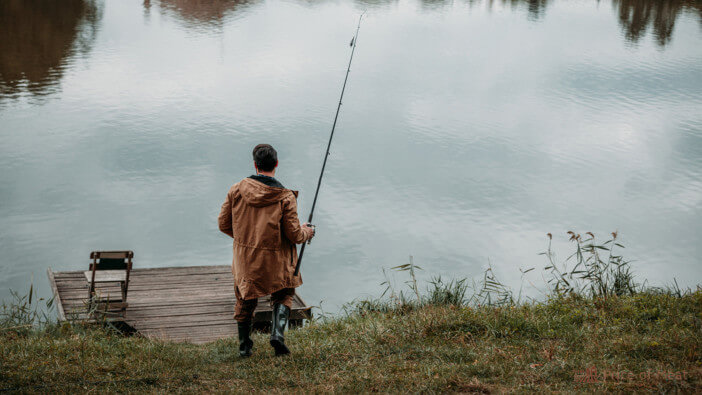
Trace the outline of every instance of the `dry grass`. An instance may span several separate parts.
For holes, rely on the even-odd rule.
[[[607,390],[702,391],[702,290],[681,297],[659,293],[648,293],[604,299],[569,297],[553,299],[543,303],[512,306],[471,308],[447,305],[427,305],[408,310],[380,312],[359,310],[344,317],[313,323],[302,329],[290,331],[288,339],[293,355],[276,359],[263,334],[255,335],[254,357],[240,360],[236,355],[237,345],[233,338],[203,346],[164,343],[136,337],[126,338],[102,329],[65,325],[19,334],[12,330],[3,331],[0,337],[0,389],[27,392],[84,392],[93,391],[130,392],[250,391],[263,392],[495,392],[518,390],[549,391]],[[597,370],[598,383],[578,383],[578,379],[589,367]],[[669,372],[680,374],[678,378],[658,375]],[[633,373],[637,377],[616,373],[624,371]]]
[[[459,392],[556,391],[668,391],[701,392],[702,384],[702,289],[683,291],[678,288],[654,289],[635,284],[628,263],[611,248],[623,249],[616,239],[600,244],[570,232],[577,252],[564,262],[556,262],[550,248],[544,253],[549,263],[544,269],[550,275],[551,296],[542,301],[522,302],[487,269],[481,284],[470,295],[467,281],[433,279],[425,295],[418,290],[414,262],[393,268],[410,275],[408,295],[389,285],[381,299],[361,300],[348,305],[343,315],[308,323],[304,328],[288,331],[287,341],[293,354],[275,358],[264,334],[254,334],[254,356],[240,360],[237,341],[232,338],[201,346],[160,342],[137,337],[126,337],[105,328],[53,323],[32,304],[32,294],[3,307],[0,316],[0,390],[23,392],[217,392],[425,392],[432,393]]]

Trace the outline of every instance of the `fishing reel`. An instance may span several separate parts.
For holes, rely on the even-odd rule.
[[[311,228],[316,232],[316,226],[312,224],[308,224],[307,226]],[[310,238],[307,242],[308,245],[312,243],[311,242],[312,238]]]

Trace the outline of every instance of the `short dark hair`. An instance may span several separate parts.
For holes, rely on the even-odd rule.
[[[253,159],[258,169],[264,171],[272,171],[276,166],[278,162],[276,150],[272,146],[268,144],[258,144],[253,150]]]

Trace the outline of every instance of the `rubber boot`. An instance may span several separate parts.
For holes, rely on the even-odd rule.
[[[284,334],[285,328],[288,322],[290,310],[288,307],[282,304],[275,304],[273,307],[272,316],[271,335],[270,344],[275,350],[275,355],[285,355],[291,353],[284,342]]]
[[[239,355],[242,357],[248,357],[252,355],[253,342],[250,337],[252,326],[251,320],[246,322],[237,322],[238,333],[239,343]]]

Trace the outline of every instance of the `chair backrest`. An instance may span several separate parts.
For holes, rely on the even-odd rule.
[[[131,270],[131,259],[134,255],[132,251],[93,251],[90,255],[91,260],[94,262],[90,264],[90,270],[94,269],[92,264],[96,263],[96,270]]]

